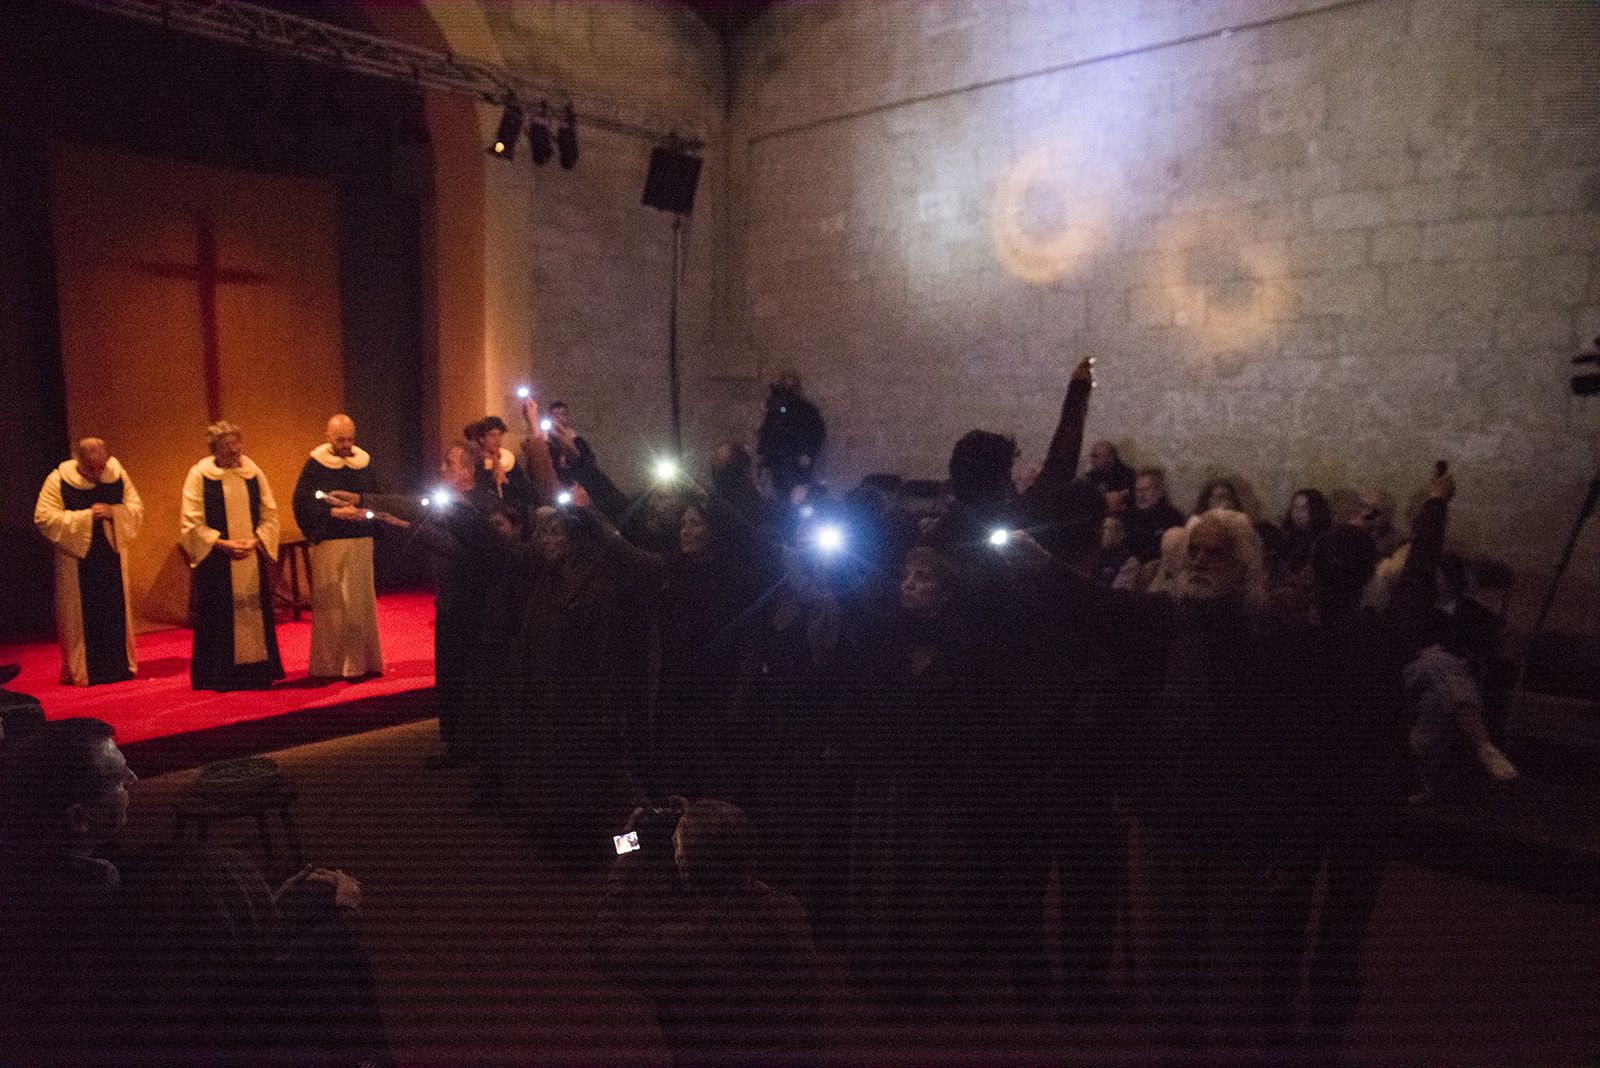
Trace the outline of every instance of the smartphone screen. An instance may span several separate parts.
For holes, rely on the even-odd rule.
[[[616,851],[619,855],[639,850],[640,846],[638,835],[636,831],[631,831],[625,834],[614,836],[613,840]]]

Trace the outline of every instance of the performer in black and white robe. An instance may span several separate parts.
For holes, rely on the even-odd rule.
[[[355,445],[356,428],[349,416],[341,414],[329,419],[326,442],[313,449],[298,478],[292,502],[297,525],[310,544],[312,621],[309,673],[312,677],[357,679],[382,672],[382,659],[376,615],[374,579],[374,534],[379,522],[366,519],[364,509],[338,505],[325,494],[337,489],[364,495],[379,492],[368,453]]]
[[[535,502],[535,492],[527,470],[514,453],[502,444],[508,429],[501,417],[490,415],[464,427],[464,434],[482,453],[482,467],[477,476],[478,485],[484,493],[490,494],[529,517]]]
[[[78,442],[75,459],[65,461],[47,477],[37,499],[34,522],[41,534],[55,545],[55,603],[58,635],[62,652],[61,683],[83,686],[133,679],[137,668],[127,568],[127,549],[140,530],[143,516],[142,502],[131,480],[101,438],[87,437]]]
[[[183,490],[180,539],[192,567],[190,606],[195,630],[191,672],[194,689],[227,690],[266,687],[283,675],[273,622],[270,561],[276,559],[279,537],[278,510],[265,474],[242,452],[239,428],[224,421],[207,428],[207,439],[213,453],[190,468]]]

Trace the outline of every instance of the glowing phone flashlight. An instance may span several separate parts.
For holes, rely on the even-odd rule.
[[[376,514],[373,510],[369,510],[365,512],[365,519],[371,520],[376,518]]]
[[[314,496],[315,500],[324,500],[327,496],[325,492],[321,490],[316,490]]]
[[[516,387],[516,398],[525,400],[531,398],[531,387],[524,385]]]
[[[669,457],[661,457],[654,462],[653,471],[656,481],[663,483],[670,483],[678,477],[680,469],[677,461]]]
[[[573,497],[570,491],[563,490],[558,493],[556,497],[556,502],[558,506],[566,507],[572,504]]]
[[[539,427],[542,433],[550,433],[553,429],[554,424],[552,419],[548,417],[542,417],[539,422]]]
[[[1003,528],[994,530],[988,537],[988,544],[993,547],[998,548],[1004,547],[1009,543],[1011,535],[1009,531]]]

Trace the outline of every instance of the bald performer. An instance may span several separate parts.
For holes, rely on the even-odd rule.
[[[372,538],[380,523],[366,518],[365,510],[337,505],[322,495],[338,489],[364,495],[379,492],[368,452],[356,446],[356,427],[349,415],[337,414],[327,422],[327,440],[312,450],[299,476],[292,502],[296,522],[310,544],[312,631],[309,672],[312,677],[356,679],[382,673],[382,660],[376,619]]]
[[[78,443],[74,458],[63,462],[47,477],[37,499],[34,522],[41,534],[55,546],[56,622],[63,660],[62,683],[83,686],[131,679],[137,671],[127,572],[127,549],[139,531],[143,517],[141,500],[130,478],[99,437],[85,437]]]

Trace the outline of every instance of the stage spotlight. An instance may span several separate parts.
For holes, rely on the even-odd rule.
[[[550,160],[554,152],[554,148],[550,131],[544,120],[547,115],[547,108],[541,108],[541,116],[529,121],[526,130],[531,158],[536,165],[543,166]]]
[[[563,169],[572,169],[578,161],[578,148],[575,112],[570,103],[565,111],[564,120],[556,135],[556,143],[560,164]]]
[[[508,159],[513,159],[517,140],[522,131],[523,121],[523,111],[514,100],[506,104],[490,149],[489,154]]]
[[[666,484],[674,481],[678,478],[680,471],[679,463],[671,457],[660,457],[653,463],[653,474],[658,483]]]

